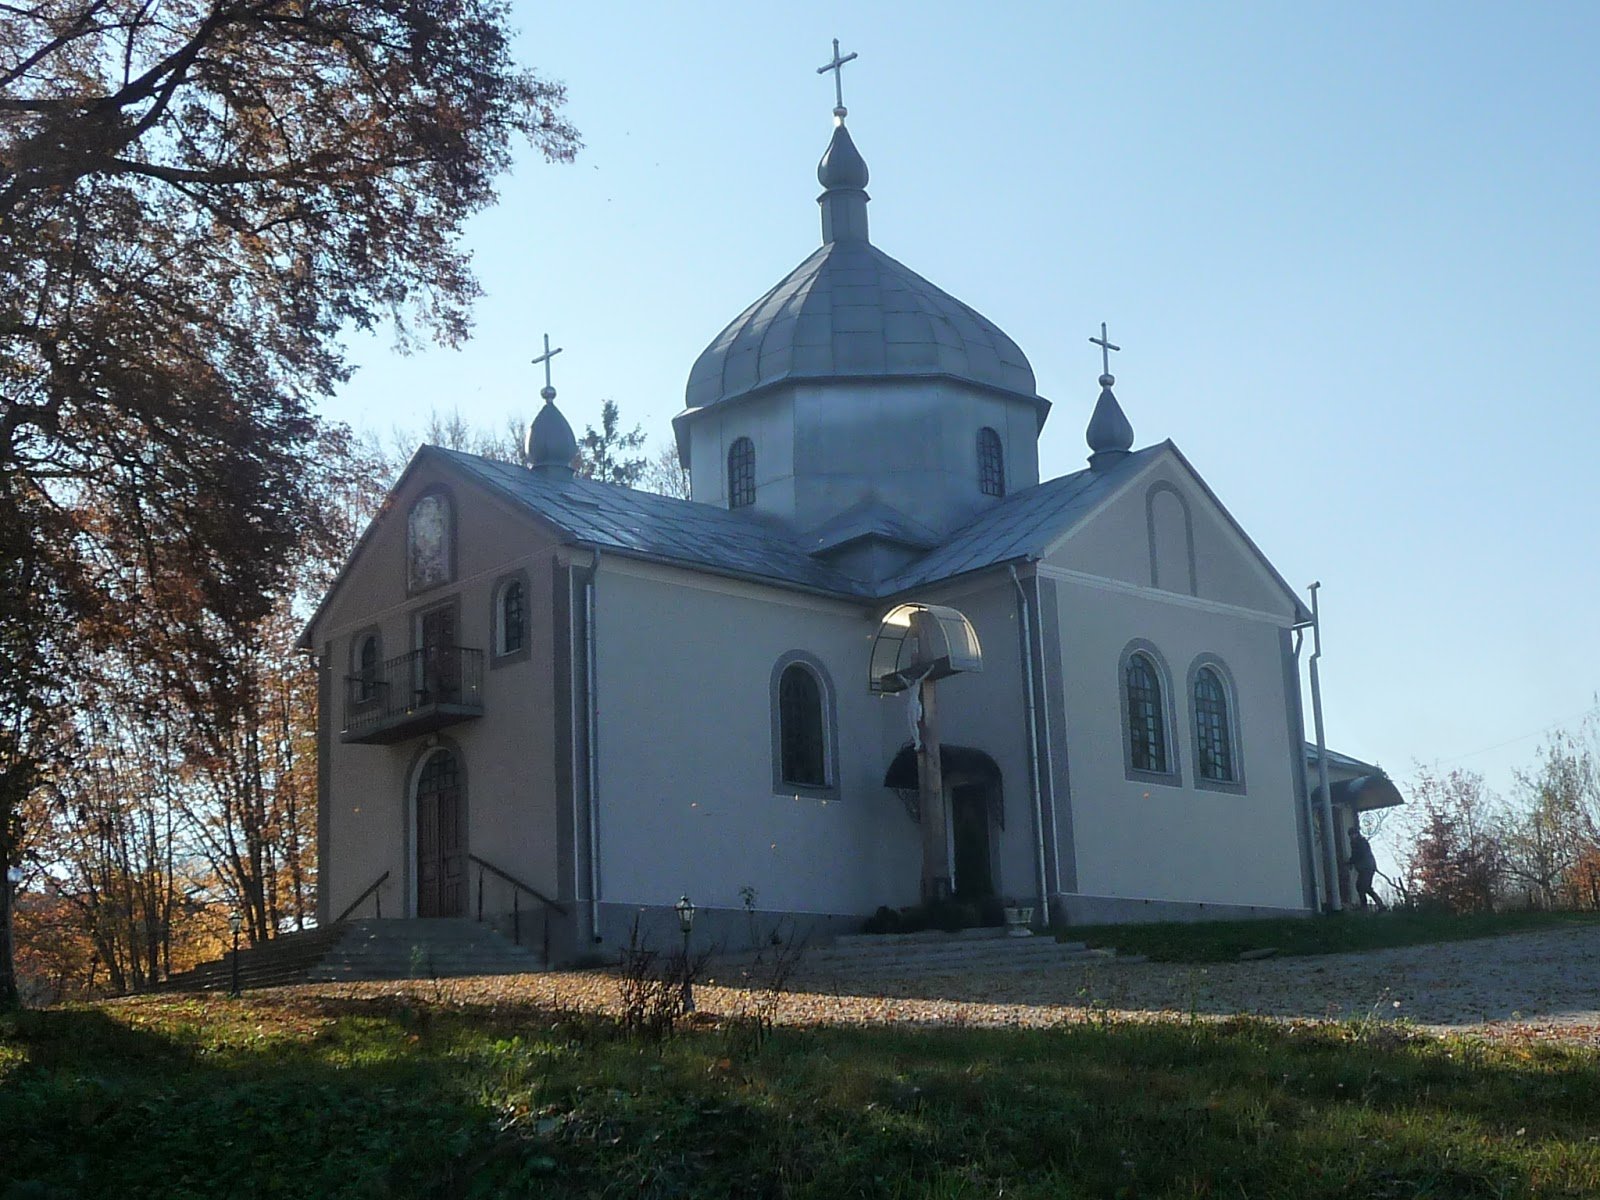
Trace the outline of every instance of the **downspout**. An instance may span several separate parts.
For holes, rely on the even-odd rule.
[[[595,673],[596,645],[594,626],[595,593],[601,553],[596,545],[590,575],[585,588],[585,632],[586,654],[585,689],[587,732],[586,744],[588,759],[588,805],[591,938],[596,942],[602,940],[599,931],[600,890],[597,811],[598,793],[596,734],[598,722]]]
[[[1009,565],[1008,570],[1017,592],[1024,649],[1023,659],[1026,687],[1026,707],[1028,726],[1033,812],[1036,837],[1036,868],[1039,886],[1040,904],[1044,925],[1048,928],[1051,924],[1048,882],[1046,871],[1045,842],[1035,702],[1034,652],[1028,603],[1026,593],[1021,584],[1014,565]]]
[[[1321,655],[1318,591],[1321,582],[1314,582],[1309,588],[1312,605],[1313,652],[1310,658],[1310,680],[1318,756],[1319,781],[1321,792],[1320,806],[1324,836],[1323,841],[1326,891],[1325,906],[1328,912],[1339,912],[1342,907],[1339,884],[1338,854],[1329,783],[1318,661]]]
[[[577,575],[569,560],[568,598],[569,628],[569,691],[571,810],[573,846],[573,897],[576,913],[581,911],[576,906],[583,898],[581,867],[583,860],[582,818],[579,781],[584,779],[581,756],[586,738],[581,736],[587,727],[580,720],[580,699],[580,690],[577,683],[579,659],[578,650],[578,617],[579,607],[576,591]],[[579,931],[574,929],[575,946],[581,944]]]
[[[1304,863],[1309,869],[1309,879],[1312,892],[1312,904],[1313,910],[1321,906],[1321,890],[1318,880],[1318,866],[1315,853],[1314,834],[1317,824],[1309,787],[1302,787],[1301,805],[1304,822],[1304,836],[1308,843],[1303,849]],[[1305,625],[1294,625],[1292,629],[1294,636],[1295,685],[1298,692],[1300,657],[1303,645]],[[1303,750],[1303,720],[1302,716],[1296,741],[1296,753],[1303,764],[1298,778],[1304,785]]]

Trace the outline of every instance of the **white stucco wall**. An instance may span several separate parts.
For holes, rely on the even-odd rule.
[[[801,528],[810,529],[872,495],[939,530],[949,529],[994,500],[979,489],[976,438],[980,427],[994,428],[1002,441],[1007,493],[1038,483],[1037,416],[1032,404],[939,380],[909,380],[834,386],[801,384],[696,414],[690,426],[692,493],[695,501],[727,505],[727,453],[737,437],[751,437],[756,452],[756,511],[795,521]]]
[[[741,886],[755,887],[763,910],[808,913],[869,912],[878,905],[915,902],[919,863],[916,833],[895,798],[881,786],[880,712],[865,683],[872,626],[862,608],[612,559],[603,560],[595,594],[599,723],[597,780],[601,894],[608,904],[667,905],[686,891],[702,906],[739,909]],[[771,756],[771,676],[779,657],[797,648],[817,657],[829,673],[837,703],[839,794],[835,800],[775,792]]]

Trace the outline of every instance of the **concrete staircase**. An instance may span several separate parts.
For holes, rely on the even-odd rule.
[[[1108,960],[1115,952],[1089,949],[1081,942],[1057,942],[1052,935],[1012,938],[1001,928],[978,928],[949,933],[934,931],[894,935],[841,935],[828,944],[804,950],[791,978],[795,987],[825,988],[915,976],[983,974],[1043,970]],[[748,968],[752,955],[738,954],[721,957],[709,965],[707,974],[732,980]]]
[[[489,925],[458,918],[358,920],[282,936],[259,947],[239,951],[239,983],[244,990],[309,982],[393,980],[533,972],[546,968],[539,954],[510,940]],[[161,990],[227,992],[233,983],[231,954],[165,981]]]
[[[402,920],[362,920],[346,922],[344,935],[306,975],[308,982],[365,981],[527,973],[544,970],[546,964],[536,952],[513,942],[490,925],[459,918],[418,918]]]

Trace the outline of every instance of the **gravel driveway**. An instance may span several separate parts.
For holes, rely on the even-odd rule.
[[[1600,1044],[1600,926],[1356,953],[1197,966],[1098,960],[1042,970],[930,975],[854,981],[837,992],[793,991],[779,998],[777,1020],[789,1024],[902,1022],[957,1025],[1045,1025],[1081,1019],[1097,1010],[1131,1014],[1206,1015],[1255,1014],[1288,1019],[1404,1018],[1420,1026],[1501,1035],[1570,1039]],[[465,1004],[547,1004],[591,1010],[615,1010],[617,981],[608,971],[580,971],[395,984],[307,985],[297,991],[348,996],[420,991]],[[755,996],[746,989],[707,984],[696,988],[701,1013],[748,1012]]]

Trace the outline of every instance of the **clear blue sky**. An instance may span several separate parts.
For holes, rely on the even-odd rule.
[[[861,57],[844,70],[850,128],[871,170],[873,241],[994,320],[1024,348],[1054,409],[1040,444],[1046,477],[1079,469],[1100,360],[1085,339],[1109,321],[1120,397],[1142,445],[1172,437],[1292,584],[1322,580],[1329,743],[1408,777],[1416,760],[1481,769],[1500,788],[1537,748],[1536,732],[1585,713],[1600,686],[1600,644],[1589,612],[1600,593],[1596,548],[1600,277],[1600,5],[1032,4],[586,5],[517,6],[523,60],[570,86],[568,113],[587,143],[576,164],[552,167],[527,154],[470,235],[485,292],[470,346],[400,358],[380,339],[352,346],[362,371],[326,413],[360,427],[419,426],[433,407],[491,426],[534,413],[541,379],[528,363],[546,329],[565,351],[555,362],[561,406],[580,431],[606,397],[663,443],[694,358],[724,325],[819,244],[814,167],[831,131],[832,79],[815,74],[836,37]]]

